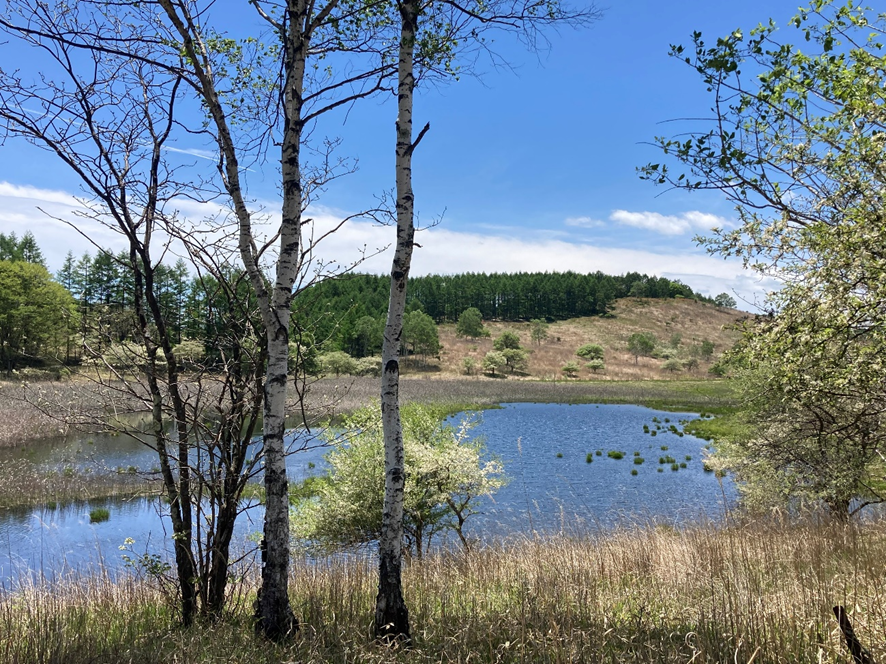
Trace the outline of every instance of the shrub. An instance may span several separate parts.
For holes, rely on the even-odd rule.
[[[506,331],[493,341],[493,348],[497,351],[503,351],[507,349],[519,349],[521,348],[519,335],[511,331]]]
[[[676,373],[682,371],[683,365],[679,360],[675,359],[668,359],[661,366],[662,370],[671,373]]]
[[[462,362],[462,366],[465,374],[468,375],[472,375],[476,369],[477,364],[476,360],[472,357],[465,357]]]
[[[183,339],[181,343],[173,347],[173,353],[178,361],[185,368],[192,369],[198,366],[205,357],[206,353],[205,347],[203,343],[197,340],[189,339]]]
[[[620,451],[613,450],[609,450],[611,451],[608,451],[607,456],[613,459],[621,459],[624,457],[624,453]]]
[[[646,460],[642,457],[637,456],[636,458],[635,456],[633,461],[635,465],[642,465],[645,461]]]
[[[401,410],[405,458],[406,480],[404,501],[404,533],[407,545],[420,556],[435,535],[447,530],[454,531],[466,546],[463,522],[476,512],[477,499],[491,494],[504,484],[502,464],[496,459],[484,459],[484,449],[481,443],[468,437],[472,423],[464,422],[457,428],[443,422],[439,411],[427,406],[408,404]],[[377,405],[358,410],[345,420],[338,433],[328,430],[324,437],[333,448],[326,456],[328,471],[294,488],[293,532],[313,545],[325,550],[364,546],[378,539],[381,527],[384,479],[384,441],[380,409]]]
[[[495,350],[491,350],[485,356],[483,362],[483,367],[485,371],[494,375],[496,374],[496,370],[500,370],[507,365],[507,359],[502,352]]]
[[[591,344],[586,344],[577,349],[575,354],[579,357],[586,360],[603,360],[604,356],[604,349],[601,345],[590,343]]]
[[[586,463],[592,463],[593,461],[593,454],[589,452],[586,456]]]
[[[579,366],[575,361],[570,361],[562,367],[561,371],[569,378],[575,378],[580,370]]]
[[[638,475],[638,471],[636,469],[632,469],[631,471],[631,475],[634,476]]]
[[[594,373],[605,370],[605,365],[602,359],[596,359],[589,362],[584,365]]]
[[[321,370],[323,374],[348,375],[353,375],[357,373],[358,367],[356,360],[346,353],[342,351],[334,351],[321,355],[318,360]]]

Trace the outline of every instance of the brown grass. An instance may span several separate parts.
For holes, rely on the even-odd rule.
[[[26,460],[0,460],[0,509],[41,504],[62,504],[70,502],[112,497],[156,494],[159,490],[158,484],[134,473],[91,473],[69,467],[58,471],[45,469]]]
[[[296,640],[276,645],[254,637],[249,621],[252,586],[235,588],[237,600],[223,622],[180,630],[164,597],[150,584],[129,579],[114,583],[100,576],[52,589],[30,585],[0,596],[0,657],[10,664],[112,662],[147,663],[174,662],[303,663],[337,662],[486,663],[500,662],[787,663],[840,663],[848,661],[831,609],[836,603],[849,607],[858,635],[879,662],[886,656],[886,593],[883,582],[886,536],[882,523],[848,527],[833,525],[768,523],[720,528],[705,526],[686,530],[642,529],[578,538],[528,539],[468,553],[441,553],[407,565],[403,582],[415,639],[412,650],[395,652],[372,643],[371,620],[377,570],[370,560],[338,559],[309,563],[296,560],[291,578],[292,600],[302,628]]]
[[[439,364],[433,366],[444,376],[463,375],[462,361],[466,357],[473,357],[479,367],[485,354],[492,349],[493,340],[505,330],[515,331],[520,337],[522,345],[531,350],[528,374],[530,378],[549,380],[563,378],[562,367],[569,361],[577,361],[582,368],[580,377],[604,380],[634,380],[696,378],[706,377],[710,363],[704,363],[693,373],[666,375],[661,370],[662,360],[641,357],[637,362],[627,349],[628,338],[635,332],[652,332],[661,342],[667,342],[672,334],[681,334],[683,350],[706,339],[714,343],[716,356],[731,347],[740,335],[733,328],[736,322],[746,317],[747,313],[686,299],[666,300],[627,298],[616,301],[613,318],[592,317],[556,322],[550,325],[548,339],[537,346],[531,340],[529,323],[486,323],[492,337],[485,339],[461,339],[456,337],[454,324],[440,325],[439,332],[443,349]],[[604,347],[606,371],[596,375],[584,368],[584,362],[574,354],[576,349],[587,343],[598,343]]]
[[[402,401],[449,405],[457,409],[474,406],[491,406],[506,402],[585,403],[615,403],[638,404],[672,411],[717,412],[734,405],[735,401],[732,385],[725,380],[639,381],[536,381],[513,379],[494,379],[477,376],[456,378],[441,376],[436,379],[409,377],[401,378],[400,394]],[[323,379],[312,384],[307,395],[307,403],[312,412],[337,414],[350,412],[379,399],[379,383],[377,378],[357,378],[344,376],[337,379]]]

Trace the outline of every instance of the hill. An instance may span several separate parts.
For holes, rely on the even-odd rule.
[[[456,337],[455,324],[443,324],[438,327],[442,349],[439,360],[411,361],[404,370],[406,374],[444,377],[465,376],[464,358],[471,357],[479,368],[486,353],[493,349],[493,340],[505,331],[512,331],[520,337],[521,345],[530,351],[527,370],[523,373],[508,375],[508,379],[564,379],[562,368],[567,362],[576,361],[581,368],[578,379],[617,380],[703,378],[711,375],[708,371],[720,354],[732,346],[740,335],[734,325],[750,315],[744,312],[690,299],[666,299],[624,298],[616,301],[610,315],[578,318],[554,322],[549,325],[547,339],[538,344],[531,342],[530,322],[486,322],[491,337],[474,339]],[[628,350],[628,338],[636,332],[650,333],[657,338],[656,357],[634,357]],[[595,374],[585,368],[585,362],[574,353],[581,346],[589,343],[600,344],[604,349],[605,370]],[[685,362],[695,357],[699,365],[671,373],[663,370],[662,365],[669,356]],[[700,357],[701,344],[705,341],[712,342],[714,350],[711,357]]]

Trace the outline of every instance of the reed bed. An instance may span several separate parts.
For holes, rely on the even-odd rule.
[[[411,609],[413,648],[393,651],[374,643],[370,635],[376,569],[369,559],[339,558],[295,565],[291,585],[294,607],[302,622],[297,638],[276,645],[254,637],[248,620],[252,586],[238,586],[231,612],[219,622],[182,629],[176,626],[174,611],[156,586],[130,578],[115,581],[100,575],[50,589],[28,584],[0,597],[0,660],[11,663],[162,662],[464,662],[766,662],[849,662],[830,607],[841,603],[849,609],[857,632],[879,662],[886,656],[886,527],[880,523],[858,525],[759,523],[721,528],[706,526],[677,531],[665,528],[633,529],[579,537],[528,538],[470,552],[443,552],[408,563],[405,572],[405,594]]]
[[[684,381],[564,381],[554,382],[519,380],[501,380],[482,378],[442,379],[402,377],[400,392],[401,400],[425,403],[485,406],[492,406],[505,402],[582,403],[640,404],[667,410],[721,412],[735,405],[736,399],[732,385],[726,380]],[[307,407],[313,412],[350,412],[379,398],[378,378],[342,377],[337,379],[327,378],[312,383],[306,395]]]
[[[70,467],[59,470],[48,470],[23,459],[0,460],[0,508],[8,508],[37,505],[55,505],[78,501],[156,493],[158,488],[144,477],[131,472],[111,473],[90,473]]]

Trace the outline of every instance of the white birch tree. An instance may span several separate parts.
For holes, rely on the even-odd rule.
[[[289,539],[289,505],[284,436],[291,306],[298,280],[313,248],[305,243],[303,228],[309,221],[302,215],[309,201],[308,188],[320,186],[333,175],[327,172],[309,177],[304,168],[303,146],[308,128],[323,113],[381,90],[388,68],[382,59],[340,78],[310,79],[308,60],[348,48],[345,42],[356,44],[353,49],[373,56],[374,52],[366,32],[371,32],[372,20],[363,20],[348,33],[340,28],[350,24],[353,16],[371,6],[331,0],[318,4],[304,0],[287,0],[281,3],[249,2],[270,26],[277,46],[264,79],[272,82],[267,92],[279,96],[276,108],[281,117],[280,126],[270,123],[262,133],[279,143],[282,207],[281,222],[264,245],[256,232],[243,182],[244,173],[240,163],[241,152],[249,153],[235,139],[233,125],[242,119],[226,98],[222,86],[228,84],[218,66],[218,39],[200,24],[201,7],[187,0],[158,0],[182,49],[190,79],[210,118],[220,154],[219,171],[238,223],[239,254],[256,294],[265,330],[268,357],[264,385],[264,473],[266,504],[263,546],[262,583],[256,610],[257,626],[269,637],[282,637],[297,627],[288,600]],[[262,256],[271,243],[277,243],[270,277],[263,271]],[[248,76],[234,84],[262,86],[256,79]],[[221,57],[231,56],[230,45],[223,45]],[[261,108],[274,110],[270,102]]]
[[[430,126],[426,124],[413,141],[413,105],[417,77],[416,62],[425,74],[446,76],[453,73],[456,53],[465,46],[486,48],[482,33],[491,29],[516,30],[529,45],[535,45],[541,27],[558,23],[582,24],[596,19],[598,14],[591,5],[574,9],[556,0],[514,0],[462,3],[444,0],[397,0],[400,30],[398,44],[396,147],[396,244],[392,263],[390,296],[382,354],[381,403],[385,445],[385,487],[381,535],[379,541],[379,578],[375,617],[375,635],[386,642],[410,641],[408,610],[402,594],[403,514],[405,480],[403,438],[399,407],[400,350],[408,280],[414,244],[414,196],[412,184],[412,155]]]

